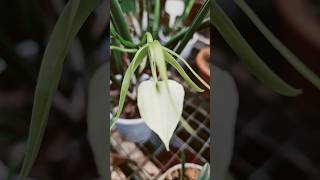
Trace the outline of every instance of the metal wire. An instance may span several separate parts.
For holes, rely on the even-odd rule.
[[[155,146],[154,142],[149,141],[135,144],[125,141],[115,129],[112,133],[111,142],[112,148],[118,153],[132,160],[132,155],[136,153],[143,154],[143,158],[145,158],[141,164],[137,165],[129,165],[125,168],[121,169],[126,176],[126,179],[134,179],[138,180],[151,179],[157,179],[166,170],[175,164],[179,164],[180,154],[182,151],[186,153],[187,158],[187,162],[193,162],[202,165],[210,161],[210,122],[209,113],[206,108],[209,107],[209,99],[197,94],[190,93],[186,95],[186,99],[184,105],[184,109],[183,116],[188,123],[192,126],[195,131],[195,133],[191,135],[180,125],[176,129],[173,139],[174,143],[180,147],[167,153],[162,143],[159,147]],[[150,174],[145,167],[153,167],[153,164],[157,169],[156,174]],[[128,143],[135,147],[130,151],[123,146]]]

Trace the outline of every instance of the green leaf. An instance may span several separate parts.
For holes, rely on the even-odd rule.
[[[210,166],[207,162],[203,167],[198,178],[198,180],[210,180]]]
[[[180,120],[183,108],[184,92],[183,86],[173,80],[161,81],[156,82],[151,80],[146,80],[148,81],[144,81],[139,85],[137,95],[137,99],[139,111],[142,118],[146,123],[160,138],[164,144],[167,150],[169,151],[169,146],[170,140]]]
[[[307,67],[286,47],[281,42],[281,41],[276,38],[273,34],[262,22],[255,14],[251,8],[242,0],[235,0],[235,2],[250,19],[260,31],[264,36],[280,53],[283,57],[285,57],[288,62],[303,76],[315,86],[320,90],[320,80],[318,76]]]
[[[183,117],[181,117],[180,122],[181,126],[191,135],[195,134],[195,131]]]
[[[176,61],[169,53],[163,50],[164,51],[165,59],[168,63],[174,67],[179,73],[187,83],[189,86],[197,92],[203,92],[204,90],[195,84],[186,73],[179,63],[177,62]]]
[[[107,178],[107,173],[108,163],[107,159],[108,153],[107,143],[108,131],[107,125],[108,127],[107,118],[108,114],[106,110],[108,105],[107,98],[107,90],[108,86],[107,73],[109,66],[107,63],[100,67],[95,73],[90,81],[88,97],[88,112],[87,117],[88,133],[88,137],[90,144],[94,157],[95,162],[100,176],[100,178]]]
[[[85,1],[75,0],[70,0],[64,9],[51,35],[43,57],[37,84],[36,89],[30,127],[26,154],[20,174],[19,180],[24,180],[28,175],[38,153],[45,129],[54,94],[56,91],[60,78],[63,67],[64,60],[67,52],[68,47],[87,18],[98,4],[99,0],[89,0]]]
[[[116,46],[112,46],[111,44],[110,49],[111,50],[118,51],[130,53],[133,53],[137,52],[137,49],[130,49]]]
[[[157,39],[158,35],[159,25],[160,21],[159,23],[160,17],[160,9],[161,7],[160,0],[154,0],[155,5],[154,6],[154,12],[153,27],[153,32],[152,34],[154,39]]]
[[[217,1],[212,1],[213,9],[215,13],[211,13],[212,22],[229,45],[247,67],[250,72],[255,75],[258,79],[269,87],[276,92],[283,95],[288,96],[296,96],[302,93],[301,89],[296,89],[288,84],[275,74],[260,58],[254,51],[236,28],[232,22],[216,2]]]
[[[203,20],[206,16],[210,9],[209,2],[210,4],[210,0],[206,0],[201,8],[192,22],[192,23],[188,29],[188,30],[182,39],[180,43],[176,49],[177,54],[178,53],[181,53],[187,44],[194,34],[197,29],[200,25]]]
[[[130,33],[129,28],[125,19],[124,14],[118,1],[119,0],[110,0],[110,13],[111,17],[113,20],[114,26],[115,24],[115,29],[118,30],[119,34],[126,40],[130,42],[133,42],[132,37]]]
[[[163,47],[164,50],[171,54],[175,56],[185,64],[186,66],[193,74],[206,88],[210,90],[210,86],[195,72],[187,62],[187,61],[183,59],[180,55],[173,51],[165,47]]]
[[[135,12],[136,10],[136,1],[134,0],[119,0],[120,5],[122,10],[123,10],[124,13]]]
[[[142,61],[147,54],[148,50],[148,44],[139,49],[135,55],[127,70],[123,79],[122,85],[120,93],[120,97],[119,101],[118,110],[116,115],[112,120],[113,123],[111,123],[110,129],[112,128],[116,120],[119,118],[123,108],[124,104],[124,103],[128,89],[129,89],[131,77]]]

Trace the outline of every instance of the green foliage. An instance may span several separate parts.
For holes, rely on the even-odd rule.
[[[122,9],[124,13],[135,12],[136,12],[136,1],[134,0],[119,0],[119,5],[120,3],[121,9]]]
[[[130,81],[133,74],[136,70],[142,61],[145,56],[147,55],[148,49],[148,45],[145,45],[138,50],[126,71],[125,75],[123,80],[121,89],[120,94],[119,104],[117,113],[115,117],[115,120],[119,118],[122,111],[127,93],[128,90],[130,85]],[[110,130],[114,124],[115,123],[111,123],[111,125]]]
[[[107,160],[108,149],[106,144],[109,136],[105,135],[108,131],[108,122],[106,121],[106,117],[109,114],[106,112],[106,108],[109,102],[106,101],[107,97],[106,91],[108,84],[106,75],[109,68],[109,63],[106,63],[101,66],[96,71],[91,79],[89,86],[88,103],[87,123],[88,129],[88,137],[91,148],[93,152],[94,158],[100,177],[107,178],[108,161]]]
[[[185,158],[185,154],[183,151],[181,154],[180,161],[181,165],[180,174],[180,180],[184,180],[185,165],[186,157]]]
[[[289,85],[274,73],[260,58],[254,51],[240,33],[232,22],[215,1],[212,2],[214,13],[211,13],[212,22],[229,45],[233,50],[239,57],[246,66],[251,73],[255,75],[258,79],[276,92],[286,96],[295,96],[299,95],[303,91],[296,89]]]
[[[55,94],[60,78],[63,67],[64,60],[69,46],[79,30],[87,18],[98,4],[99,0],[70,0],[67,4],[55,26],[50,38],[43,57],[37,84],[36,89],[30,127],[26,154],[20,174],[19,180],[24,180],[28,175],[37,156],[47,123],[48,117],[54,94]]]
[[[210,180],[210,166],[207,162],[203,167],[198,178],[198,180]]]
[[[286,46],[281,43],[281,41],[276,38],[272,33],[262,22],[255,14],[251,8],[246,4],[244,0],[235,0],[235,2],[241,9],[249,18],[255,25],[269,42],[273,45],[273,47],[277,49],[283,57],[285,57],[288,62],[303,76],[309,81],[316,87],[320,90],[320,81],[319,77],[301,62]]]

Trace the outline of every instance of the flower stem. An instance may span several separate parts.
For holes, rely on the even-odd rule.
[[[132,38],[130,34],[129,29],[125,20],[124,14],[123,11],[122,11],[119,3],[118,0],[111,0],[110,3],[110,5],[111,15],[114,20],[114,23],[116,27],[119,32],[120,35],[126,40],[132,42]]]
[[[153,31],[153,35],[152,33],[154,39],[157,39],[158,35],[159,24],[160,14],[160,0],[155,0],[154,15]]]

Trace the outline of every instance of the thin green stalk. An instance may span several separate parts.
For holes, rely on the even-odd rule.
[[[113,51],[115,52],[111,52],[112,59],[115,61],[115,65],[117,72],[123,74],[124,70],[122,60],[121,53],[119,52]],[[119,41],[116,39],[111,40],[112,43],[110,44],[113,44],[117,46],[120,46],[121,45]]]
[[[145,44],[146,40],[146,35],[143,36],[141,41],[139,42],[141,43],[135,44],[132,42],[126,40],[121,37],[116,31],[114,25],[113,27],[113,23],[110,22],[110,31],[112,38],[119,40],[122,45],[129,48],[136,48]]]
[[[191,27],[183,29],[173,36],[165,43],[164,42],[164,46],[169,47],[170,47],[175,44],[187,33],[190,28]],[[210,18],[207,18],[203,20],[201,24],[200,24],[196,30],[200,30],[206,28],[210,26]]]
[[[150,10],[151,12],[150,0],[146,0],[146,4],[147,14],[147,27],[146,31],[149,32],[151,31],[150,24]]]
[[[159,24],[160,14],[160,0],[155,0],[154,14],[153,27],[153,34],[152,34],[154,39],[157,39],[158,35]]]
[[[112,46],[111,44],[110,49],[111,50],[118,51],[130,53],[134,53],[138,51],[138,49],[129,49],[121,47],[116,46]]]
[[[119,32],[119,33],[124,39],[128,41],[133,42],[131,35],[128,28],[127,23],[125,19],[124,14],[118,1],[119,0],[110,0],[110,7],[111,15],[114,21],[116,27]]]
[[[184,152],[181,152],[181,158],[180,159],[181,163],[180,176],[180,180],[184,180],[185,165],[186,158]]]
[[[135,44],[130,41],[128,41],[123,38],[117,33],[115,28],[112,22],[110,22],[110,33],[112,37],[113,38],[118,39],[121,43],[123,45],[126,47],[130,47],[132,48],[136,47],[136,44]]]
[[[181,41],[179,45],[176,50],[176,53],[180,54],[190,39],[191,38],[198,27],[207,14],[209,10],[209,4],[210,0],[206,0],[204,4],[195,18],[192,23],[190,27],[185,35]]]
[[[276,38],[272,33],[262,22],[255,14],[251,8],[242,0],[235,0],[235,2],[256,26],[269,42],[279,51],[282,56],[286,58],[289,63],[303,76],[315,86],[319,89],[320,89],[320,81],[319,77],[301,62],[286,46],[281,43],[281,41]]]

